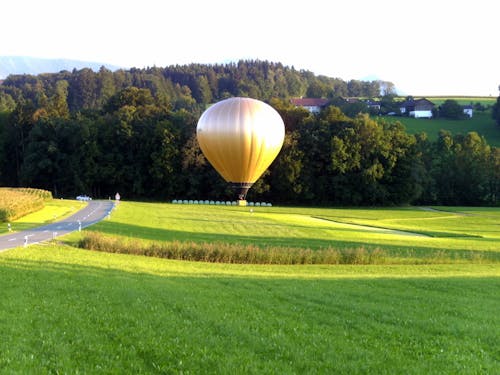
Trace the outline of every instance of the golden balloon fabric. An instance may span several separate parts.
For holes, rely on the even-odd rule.
[[[197,126],[197,137],[201,150],[212,165],[227,182],[252,184],[259,178],[277,156],[283,144],[285,130],[283,121],[278,113],[269,105],[261,101],[249,98],[230,98],[217,103],[206,110],[199,119]]]

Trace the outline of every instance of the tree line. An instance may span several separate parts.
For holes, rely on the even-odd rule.
[[[500,150],[487,144],[486,140],[473,132],[462,136],[442,131],[436,141],[430,141],[425,134],[409,135],[401,123],[378,120],[362,114],[347,115],[332,104],[317,115],[291,105],[288,97],[316,90],[319,82],[326,82],[326,95],[338,96],[334,91],[350,84],[267,62],[241,62],[236,64],[210,66],[195,65],[112,72],[102,69],[98,72],[87,70],[32,76],[9,76],[0,89],[0,165],[0,183],[5,186],[28,186],[50,190],[55,197],[71,197],[82,194],[103,198],[112,197],[117,190],[126,199],[229,199],[235,196],[225,182],[207,162],[198,146],[195,133],[197,120],[208,103],[230,96],[250,96],[269,102],[283,117],[286,129],[284,146],[276,160],[249,192],[248,199],[293,204],[371,205],[428,204],[469,205],[498,205],[500,192]]]
[[[64,96],[69,111],[94,110],[101,109],[113,95],[130,86],[148,89],[156,100],[163,105],[168,105],[175,109],[183,108],[190,110],[199,106],[203,106],[228,97],[246,96],[268,101],[274,97],[284,98],[293,97],[318,97],[357,96],[374,97],[379,96],[381,92],[394,92],[394,84],[386,81],[375,81],[345,80],[323,76],[317,76],[308,70],[300,70],[277,63],[265,61],[243,60],[236,63],[207,65],[203,64],[176,65],[163,68],[155,67],[140,69],[120,70],[113,72],[103,67],[97,72],[87,69],[60,72],[55,74],[25,75],[10,75],[0,86],[0,112],[13,110],[19,102],[30,101],[41,107],[47,102],[59,101]]]

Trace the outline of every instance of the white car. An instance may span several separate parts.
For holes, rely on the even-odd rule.
[[[82,201],[89,201],[93,199],[86,195],[80,195],[76,197],[77,200]]]

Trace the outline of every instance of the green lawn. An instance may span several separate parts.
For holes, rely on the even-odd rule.
[[[458,120],[436,119],[419,119],[404,117],[385,116],[386,121],[399,121],[404,124],[408,133],[413,134],[424,132],[428,135],[431,140],[436,140],[440,130],[447,130],[454,134],[466,134],[469,132],[474,131],[483,136],[491,146],[500,147],[500,128],[496,125],[489,112],[482,113],[475,111],[472,119]]]
[[[499,338],[498,294],[500,290],[500,271],[497,265],[371,266],[253,266],[195,263],[94,252],[52,245],[15,250],[0,254],[0,285],[2,292],[0,303],[0,328],[3,338],[0,342],[0,373],[209,373],[214,374],[349,373],[462,374],[495,373],[499,365]]]
[[[411,207],[384,209],[367,209],[355,208],[351,209],[280,207],[254,207],[251,213],[248,207],[194,205],[155,204],[131,202],[122,202],[120,207],[113,213],[112,220],[105,220],[88,230],[146,240],[210,242],[216,241],[264,246],[281,246],[317,249],[332,246],[338,248],[353,248],[364,247],[369,249],[380,248],[395,258],[411,258],[446,252],[453,257],[476,254],[491,259],[500,259],[500,208],[476,208],[474,215],[468,213],[469,208],[453,208],[459,212],[433,210]],[[76,233],[68,240],[75,241],[82,234]]]
[[[446,212],[408,207],[396,209],[343,209],[276,207],[247,208],[122,202],[109,219],[86,229],[145,241],[160,240],[221,241],[320,247],[326,244],[342,246],[381,246],[397,253],[412,249],[423,252],[441,248],[448,252],[482,252],[493,254],[491,260],[479,262],[420,265],[309,265],[303,266],[248,265],[189,262],[81,250],[70,246],[83,234],[75,233],[60,241],[0,252],[0,373],[38,374],[51,373],[162,373],[251,374],[314,373],[461,374],[496,373],[500,365],[500,325],[498,296],[500,292],[500,263],[493,255],[500,253],[499,208],[437,208]],[[380,228],[426,232],[434,237],[390,233]]]
[[[440,105],[444,103],[447,99],[455,100],[458,104],[462,105],[466,105],[479,103],[485,106],[491,106],[496,103],[497,97],[464,97],[466,96],[448,97],[439,96],[437,97],[424,97],[431,101],[436,105]]]

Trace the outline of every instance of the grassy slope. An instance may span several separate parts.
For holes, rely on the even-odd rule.
[[[410,374],[433,373],[494,373],[499,365],[500,318],[497,313],[500,288],[500,268],[497,264],[459,264],[416,266],[270,266],[193,263],[124,255],[90,252],[55,243],[0,253],[0,331],[6,339],[0,340],[0,373],[156,373],[405,373]],[[245,208],[161,205],[123,202],[111,218],[91,228],[142,238],[251,241],[323,244],[342,236],[339,242],[374,241],[402,244],[422,238],[372,233],[366,230],[343,230],[330,221],[311,218],[311,214],[337,220],[412,226],[423,220],[433,222],[431,230],[450,231],[464,218],[486,219],[492,216],[497,225],[461,229],[490,236],[484,243],[473,237],[462,239],[482,249],[498,243],[498,209],[452,209],[460,213],[454,222],[454,213],[417,210],[412,208],[396,210],[347,210],[288,208],[255,208],[252,214]],[[451,249],[463,246],[454,239],[431,238],[426,240],[445,241]],[[79,234],[68,238],[69,243]]]
[[[193,373],[405,373],[493,373],[498,366],[500,323],[497,298],[500,291],[500,271],[496,265],[380,266],[251,266],[193,263],[93,252],[53,246],[35,246],[25,250],[14,250],[0,255],[0,283],[2,294],[0,301],[0,328],[5,339],[0,341],[0,372],[39,373],[59,372],[118,373],[184,372]]]
[[[466,134],[469,132],[474,131],[483,136],[491,146],[500,147],[500,128],[496,125],[489,112],[484,113],[480,113],[476,111],[472,119],[464,120],[429,119],[419,119],[404,117],[384,117],[389,121],[399,121],[404,124],[408,133],[413,134],[424,132],[428,135],[431,140],[436,140],[440,130],[447,130],[454,134]]]
[[[432,97],[426,96],[424,97],[431,101],[436,105],[440,105],[444,103],[447,99],[451,99],[457,101],[461,105],[467,105],[472,104],[479,103],[485,106],[491,106],[496,103],[497,97],[472,97],[458,96],[454,97],[448,96],[444,96]]]
[[[114,213],[112,221],[105,221],[93,226],[90,230],[148,240],[215,241],[273,246],[285,246],[311,248],[334,246],[340,248],[354,248],[358,247],[375,248],[382,248],[395,256],[422,256],[429,252],[444,251],[459,253],[472,251],[483,252],[489,256],[498,259],[500,255],[498,244],[500,240],[500,209],[477,209],[476,215],[465,215],[461,213],[429,211],[413,207],[394,209],[335,209],[280,207],[266,207],[254,208],[251,214],[248,208],[234,207],[158,204],[122,202],[122,206]],[[376,227],[421,233],[434,237],[425,237],[417,235],[390,233]],[[368,225],[372,228],[357,227],[351,224]],[[77,238],[79,234],[75,234],[72,239]]]

